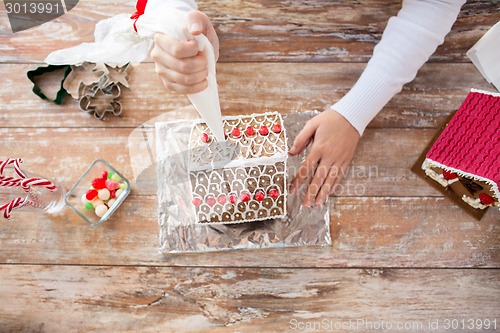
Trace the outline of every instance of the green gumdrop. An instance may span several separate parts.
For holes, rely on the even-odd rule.
[[[113,174],[110,179],[114,181],[119,182],[121,181],[121,177],[118,174],[114,173]]]
[[[91,202],[87,202],[85,205],[85,208],[88,210],[90,210],[94,208]]]
[[[109,173],[108,174],[107,178],[110,179],[111,179],[111,178],[115,173],[115,172],[111,170],[107,172]]]

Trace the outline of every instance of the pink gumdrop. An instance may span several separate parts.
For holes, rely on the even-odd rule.
[[[194,197],[192,202],[194,206],[198,206],[197,207],[201,205],[202,200],[198,197]]]
[[[216,199],[214,197],[210,197],[206,199],[206,203],[210,206],[214,206],[216,202]]]
[[[220,195],[217,200],[219,203],[223,205],[224,203],[225,205],[226,200],[226,196],[224,195]]]
[[[111,191],[113,190],[117,190],[119,187],[119,183],[115,181],[109,179],[105,181],[106,188]]]

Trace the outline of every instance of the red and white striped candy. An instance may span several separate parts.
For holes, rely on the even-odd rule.
[[[53,191],[57,188],[56,187],[51,181],[37,177],[30,177],[32,178],[27,178],[22,180],[20,184],[26,190],[28,190],[30,186],[43,186],[48,189],[48,190]]]
[[[0,176],[0,186],[11,187],[20,186],[20,182],[23,180],[19,178],[10,177]]]
[[[13,164],[14,165],[14,169],[18,176],[22,178],[26,178],[26,176],[22,170],[20,168],[20,163],[22,163],[22,159],[18,158],[7,158],[6,160],[2,161],[0,161],[0,175],[2,175],[6,166]]]
[[[12,210],[23,205],[24,203],[24,199],[20,197],[16,198],[10,202],[0,206],[0,211],[3,210],[4,210],[4,218],[9,219],[10,219],[10,214]]]

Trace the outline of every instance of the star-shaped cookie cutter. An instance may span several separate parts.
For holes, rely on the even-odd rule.
[[[100,82],[84,87],[82,96],[79,100],[79,107],[81,111],[93,114],[96,119],[103,120],[108,112],[116,116],[120,116],[122,113],[122,104],[117,100],[121,94],[121,89],[118,84],[112,83],[104,87],[100,87],[101,79]]]

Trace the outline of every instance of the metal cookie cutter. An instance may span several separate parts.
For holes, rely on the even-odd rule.
[[[115,84],[111,84],[106,87],[101,88],[96,84],[85,89],[88,94],[84,94],[79,101],[79,109],[88,113],[93,113],[95,118],[103,121],[107,113],[111,113],[116,116],[120,116],[122,112],[122,104],[117,99],[121,93],[121,89]]]

